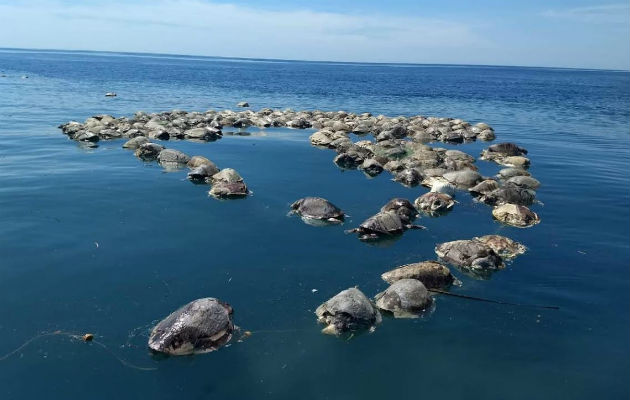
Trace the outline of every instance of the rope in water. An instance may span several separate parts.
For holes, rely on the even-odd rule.
[[[150,371],[157,370],[157,368],[151,367],[143,367],[135,365],[125,360],[112,351],[104,344],[93,339],[93,335],[89,334],[82,335],[70,332],[60,331],[56,331],[52,332],[45,332],[34,336],[26,341],[15,349],[6,354],[0,358],[0,361],[3,361],[25,348],[33,342],[41,338],[51,336],[64,336],[69,337],[72,339],[88,342],[92,342],[102,348],[113,357],[119,361],[123,366],[142,371]]]
[[[558,310],[561,308],[559,306],[547,305],[525,304],[518,303],[514,303],[498,300],[489,299],[478,297],[454,293],[441,290],[437,289],[429,289],[430,292],[437,293],[449,296],[465,299],[471,300],[491,303],[498,304],[515,306],[524,307],[538,308]]]

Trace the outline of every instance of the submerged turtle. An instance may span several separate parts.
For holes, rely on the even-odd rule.
[[[301,216],[305,220],[316,220],[337,223],[343,222],[345,215],[342,210],[324,198],[316,197],[306,197],[296,201],[290,206],[293,212]]]
[[[229,342],[235,329],[232,319],[233,310],[230,305],[214,298],[201,298],[188,303],[172,313],[154,327],[149,338],[148,345],[153,351],[175,355],[185,355],[209,352],[216,350]]]
[[[448,267],[441,263],[436,261],[425,261],[421,262],[403,265],[382,274],[381,277],[386,282],[391,284],[401,279],[415,279],[420,281],[429,289],[446,287],[458,282],[451,273]]]
[[[454,206],[455,202],[451,196],[444,193],[432,192],[428,192],[416,199],[414,203],[417,209],[431,216],[437,216],[450,210]]]
[[[425,229],[423,226],[415,225],[409,223],[410,221],[401,217],[396,211],[390,211],[380,212],[361,223],[359,227],[346,231],[346,233],[359,233],[359,240],[374,240],[389,236],[389,237],[402,234],[406,229]]]
[[[435,248],[436,254],[442,259],[458,267],[482,274],[495,270],[501,269],[505,267],[502,258],[489,246],[481,242],[474,240],[458,240],[439,244]]]
[[[339,293],[318,307],[315,312],[318,322],[327,326],[321,331],[326,334],[339,335],[368,329],[372,329],[381,322],[381,316],[378,310],[362,292],[356,288],[349,288]]]
[[[472,238],[474,240],[483,243],[491,248],[500,256],[504,259],[510,259],[525,253],[526,249],[524,245],[504,236],[496,235],[484,235],[486,236]]]
[[[381,208],[380,212],[392,211],[396,212],[400,218],[404,221],[411,221],[417,217],[418,213],[414,206],[413,206],[409,200],[402,198],[393,198],[386,204]]]
[[[384,169],[383,166],[376,160],[371,158],[363,161],[363,162],[358,168],[362,171],[367,175],[371,177],[374,177],[380,174]]]
[[[422,180],[422,175],[414,168],[406,168],[396,174],[394,180],[401,183],[406,186],[411,186],[409,187],[417,186]]]
[[[209,192],[210,195],[216,198],[221,199],[235,198],[244,197],[249,194],[249,190],[244,182],[229,182],[219,181],[214,183],[213,183],[212,187]]]
[[[411,318],[416,317],[430,306],[432,300],[427,289],[420,280],[413,279],[403,279],[395,281],[389,288],[375,296],[376,305],[379,309],[391,312],[395,318]]]
[[[532,226],[539,223],[540,219],[538,215],[525,206],[514,204],[510,204],[508,203],[495,207],[492,212],[493,217],[502,222],[508,225],[524,228]]]

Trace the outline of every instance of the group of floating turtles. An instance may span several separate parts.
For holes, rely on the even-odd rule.
[[[392,174],[394,180],[406,186],[426,185],[431,190],[412,202],[402,198],[392,199],[375,214],[347,233],[357,233],[360,240],[370,241],[394,238],[409,229],[423,229],[413,223],[420,213],[434,217],[447,213],[457,203],[454,199],[457,190],[467,190],[477,201],[493,206],[492,216],[501,222],[516,227],[530,227],[540,222],[539,216],[527,207],[535,201],[536,190],[540,184],[527,170],[530,164],[526,150],[512,143],[497,143],[482,151],[480,158],[505,166],[496,177],[484,177],[478,173],[474,157],[460,151],[427,146],[429,142],[461,143],[477,140],[489,141],[495,138],[493,129],[483,122],[473,125],[460,119],[415,116],[394,118],[344,112],[303,111],[263,109],[257,112],[249,110],[193,112],[177,111],[148,114],[140,111],[130,118],[99,115],[89,118],[83,123],[71,121],[59,127],[73,140],[94,145],[101,139],[128,139],[123,145],[144,161],[156,161],[166,169],[189,167],[188,179],[194,182],[211,184],[210,195],[222,199],[248,196],[250,192],[240,175],[231,168],[220,169],[210,160],[201,156],[191,156],[151,141],[177,139],[206,142],[220,139],[227,128],[280,127],[319,129],[308,138],[313,146],[335,150],[334,164],[344,169],[359,169],[370,178],[386,171]],[[444,263],[437,261],[424,261],[399,267],[381,276],[391,286],[371,300],[356,288],[344,290],[318,307],[315,313],[319,322],[325,325],[324,333],[343,335],[374,328],[382,320],[381,310],[397,317],[416,316],[429,308],[433,302],[430,292],[443,290],[458,282]],[[201,298],[181,307],[155,326],[149,338],[149,347],[156,351],[176,355],[214,351],[229,342],[238,331],[232,320],[233,310],[228,304],[213,298]],[[437,244],[435,252],[441,260],[475,276],[485,276],[505,266],[505,262],[524,252],[526,247],[503,236],[489,235],[470,239]],[[319,197],[307,197],[291,203],[290,210],[309,224],[316,225],[343,222],[346,213],[329,201]],[[352,141],[352,135],[372,135],[373,140]]]

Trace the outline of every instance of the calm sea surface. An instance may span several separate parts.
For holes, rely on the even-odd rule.
[[[86,344],[61,335],[39,337],[0,362],[0,399],[297,399],[481,398],[488,399],[627,399],[630,393],[630,297],[630,176],[630,74],[626,72],[499,67],[403,66],[233,60],[105,54],[4,51],[0,55],[0,117],[0,358],[41,332],[94,332],[97,343]],[[402,187],[385,174],[370,180],[358,171],[341,171],[331,162],[335,153],[310,147],[309,131],[267,129],[266,136],[226,137],[214,143],[170,142],[166,145],[238,170],[255,194],[245,200],[220,202],[206,196],[208,188],[186,182],[185,171],[166,173],[155,163],[143,163],[121,148],[122,140],[100,142],[97,149],[86,149],[67,139],[56,125],[102,113],[128,117],[137,111],[229,109],[244,99],[256,110],[264,107],[335,110],[391,115],[437,115],[490,123],[496,130],[498,141],[513,141],[529,149],[533,175],[542,182],[535,209],[543,223],[529,229],[508,228],[493,221],[490,207],[474,203],[466,193],[457,194],[459,203],[448,216],[418,220],[429,230],[409,232],[389,247],[369,246],[342,231],[359,223],[395,195],[414,199],[427,189]],[[453,269],[463,284],[458,293],[513,302],[558,305],[560,310],[513,307],[439,296],[433,314],[416,320],[385,319],[375,332],[346,341],[321,334],[312,311],[338,291],[357,285],[369,296],[387,288],[379,274],[400,264],[434,258],[435,243],[493,233],[505,235],[524,243],[530,250],[487,280],[475,280]],[[145,346],[151,326],[172,311],[196,297],[219,297],[235,307],[235,323],[254,334],[248,339],[204,356],[156,359]],[[325,196],[352,216],[343,226],[316,228],[286,216],[290,202],[307,195]],[[487,143],[450,146],[477,156]],[[481,173],[492,176],[500,166],[478,160]],[[119,93],[117,98],[104,98],[109,90]]]

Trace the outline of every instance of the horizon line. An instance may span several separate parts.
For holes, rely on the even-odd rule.
[[[420,63],[398,62],[379,62],[316,60],[289,59],[273,58],[240,57],[220,56],[213,56],[197,54],[161,53],[120,51],[104,50],[64,49],[42,48],[24,48],[0,47],[0,52],[12,51],[21,52],[64,53],[94,53],[108,55],[122,55],[138,57],[149,57],[164,58],[168,57],[187,58],[199,58],[225,60],[249,61],[260,62],[277,62],[327,64],[371,65],[380,66],[445,66],[468,67],[520,68],[569,70],[590,71],[625,72],[630,72],[630,68],[626,70],[622,69],[595,68],[573,67],[545,66],[506,65],[498,64],[461,64],[439,63]]]

